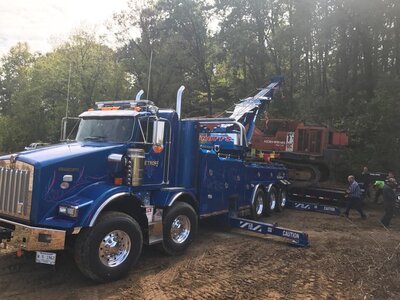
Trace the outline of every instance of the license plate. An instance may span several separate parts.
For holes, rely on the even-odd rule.
[[[40,251],[36,251],[36,263],[40,263],[44,264],[55,265],[56,259],[56,253],[44,252]]]

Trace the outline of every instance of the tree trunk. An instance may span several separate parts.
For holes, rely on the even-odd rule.
[[[365,25],[361,25],[358,29],[360,33],[362,49],[363,57],[363,63],[365,75],[364,87],[366,91],[369,98],[373,98],[374,88],[374,81],[372,61],[372,44],[371,39],[369,35],[369,27]]]
[[[400,5],[397,1],[397,5],[396,9],[397,13],[395,20],[395,69],[395,75],[400,76],[400,15],[399,17],[400,9]]]
[[[312,32],[311,23],[310,26],[310,32],[308,35],[307,40],[309,52],[309,83],[311,88],[310,89],[311,92],[314,86],[314,66],[313,49],[312,36]]]
[[[257,31],[258,51],[258,62],[260,70],[259,75],[259,81],[261,81],[256,83],[258,84],[262,84],[265,80],[266,75],[265,66],[265,62],[268,60],[265,42],[266,44],[265,30],[266,24],[265,26],[264,18],[261,13],[262,5],[262,1],[255,1],[254,9],[254,13]]]
[[[289,49],[289,73],[290,71],[289,80],[290,84],[289,89],[289,100],[293,99],[294,87],[294,65],[293,61],[294,51],[294,47],[293,26],[293,5],[292,0],[289,0],[289,25],[290,31],[289,44],[290,42]]]

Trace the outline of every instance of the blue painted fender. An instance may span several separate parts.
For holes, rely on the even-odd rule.
[[[117,186],[104,182],[98,182],[88,186],[83,189],[77,194],[70,197],[57,204],[57,206],[52,209],[52,215],[58,215],[58,206],[61,204],[74,206],[79,208],[78,217],[77,219],[66,217],[68,216],[59,216],[55,218],[47,217],[40,223],[44,226],[50,226],[58,228],[69,229],[76,227],[85,227],[92,226],[100,213],[105,206],[118,198],[131,195],[131,188],[127,186]]]
[[[189,189],[181,188],[174,188],[170,189],[166,188],[156,192],[152,196],[153,204],[158,207],[169,207],[173,205],[177,201],[184,201],[192,205],[196,211],[198,208],[198,201],[196,196],[193,190]]]

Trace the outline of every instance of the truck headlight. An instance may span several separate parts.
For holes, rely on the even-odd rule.
[[[78,216],[78,212],[79,210],[78,206],[62,205],[60,205],[59,208],[59,214],[61,215],[65,215],[70,217],[75,218]]]

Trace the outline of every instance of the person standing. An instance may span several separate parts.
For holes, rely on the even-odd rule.
[[[390,225],[391,220],[393,216],[393,212],[395,204],[396,197],[395,192],[397,185],[396,179],[392,177],[388,179],[383,188],[383,197],[384,209],[385,213],[381,220],[381,222],[385,227],[389,227]]]
[[[364,166],[361,174],[360,179],[361,182],[359,183],[364,190],[364,195],[366,198],[370,198],[370,185],[371,183],[369,170],[368,170],[367,166]]]
[[[349,217],[349,213],[351,208],[353,208],[359,212],[362,218],[362,219],[366,219],[366,216],[362,209],[361,192],[361,190],[353,175],[349,175],[351,176],[348,176],[349,188],[347,189],[348,199],[345,214],[346,217]]]
[[[384,180],[376,180],[373,186],[374,190],[375,190],[374,203],[379,204],[380,204],[379,199],[379,198],[382,194],[383,188],[385,184]]]
[[[376,204],[380,204],[379,199],[380,196],[383,195],[383,188],[385,184],[385,181],[383,180],[378,180],[376,181],[375,182],[373,186],[375,191],[374,203],[375,202]],[[386,181],[390,180],[390,178],[391,178],[395,179],[393,171],[389,171],[387,177],[386,176]]]

